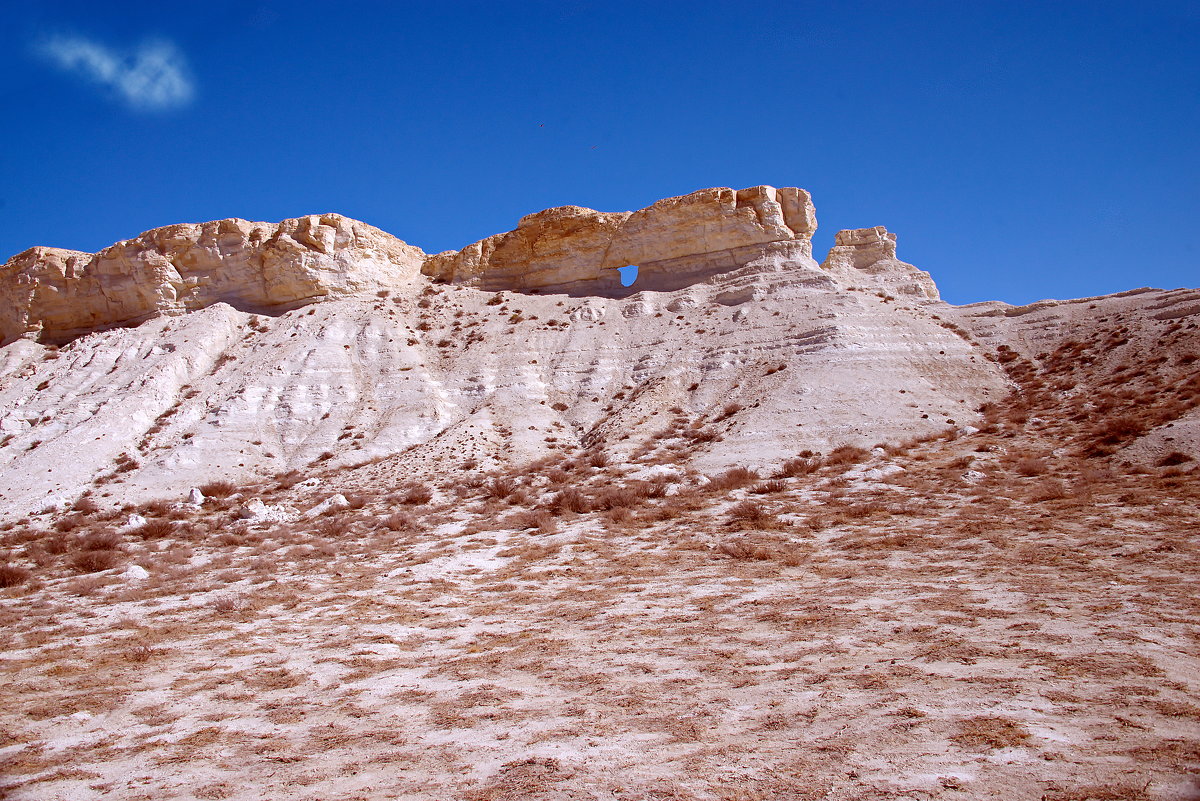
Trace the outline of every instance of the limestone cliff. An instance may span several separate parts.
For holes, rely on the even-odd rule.
[[[896,237],[880,227],[838,232],[837,243],[822,266],[813,261],[811,238],[818,225],[812,200],[803,188],[759,186],[745,189],[713,188],[661,200],[639,211],[606,213],[576,206],[552,208],[523,217],[515,230],[494,235],[461,249],[430,256],[383,231],[336,214],[306,216],[274,224],[231,219],[158,228],[94,254],[35,246],[11,258],[0,270],[0,345],[23,337],[57,345],[93,331],[138,324],[156,314],[198,310],[221,302],[243,311],[278,314],[316,300],[382,290],[419,291],[421,274],[436,281],[492,291],[622,297],[643,291],[670,292],[732,273],[785,270],[821,271],[847,286],[881,289],[921,300],[937,300],[938,292],[928,274],[896,258]],[[640,267],[635,286],[622,287],[618,271],[629,264]]]
[[[624,295],[617,270],[628,265],[639,266],[636,290],[669,291],[742,266],[763,255],[765,244],[788,243],[793,256],[811,259],[811,238],[817,227],[815,210],[809,194],[801,188],[760,186],[746,189],[712,188],[662,200],[636,212],[606,213],[575,206],[554,208],[523,217],[515,230],[489,237],[462,249],[430,256],[422,272],[438,280],[493,290],[538,290],[584,294]]]
[[[90,331],[138,323],[159,312],[193,311],[222,301],[244,311],[283,311],[320,298],[336,296],[414,281],[425,256],[422,251],[368,225],[332,213],[291,219],[275,224],[234,219],[161,227],[93,254],[38,246],[14,256],[0,270],[0,343],[27,336],[51,343],[63,342]]]

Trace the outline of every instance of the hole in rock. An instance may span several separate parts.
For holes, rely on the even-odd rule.
[[[634,265],[628,265],[618,269],[620,276],[621,286],[628,287],[634,284],[638,276],[638,266]]]

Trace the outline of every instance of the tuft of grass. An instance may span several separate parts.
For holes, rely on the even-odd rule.
[[[113,550],[89,550],[76,554],[71,561],[71,566],[76,570],[82,573],[93,573],[115,568],[120,562],[121,552]]]
[[[8,564],[0,565],[0,588],[6,588],[19,586],[23,584],[32,577],[32,573],[27,569],[16,565]]]
[[[989,750],[1008,747],[1016,747],[1028,744],[1031,734],[1019,723],[1007,718],[996,716],[978,716],[959,722],[958,730],[950,739],[961,747],[979,750]]]
[[[542,534],[554,534],[557,530],[557,525],[555,520],[548,510],[541,509],[517,511],[504,520],[504,525],[517,530],[535,529]]]
[[[218,498],[225,498],[234,494],[237,489],[236,485],[229,481],[225,480],[219,480],[206,483],[199,487],[201,493],[207,497]]]
[[[400,504],[416,506],[427,504],[434,496],[434,492],[429,486],[422,484],[415,484],[405,490],[399,499]]]
[[[80,549],[86,551],[95,551],[118,550],[122,543],[122,537],[118,532],[112,529],[102,529],[84,536],[80,542]]]
[[[157,539],[169,536],[175,533],[176,526],[172,521],[159,519],[150,520],[129,533],[142,540]]]
[[[730,508],[727,514],[730,523],[740,527],[751,527],[761,529],[775,529],[780,527],[781,523],[776,515],[767,511],[760,504],[750,501],[743,501]]]
[[[499,500],[503,500],[513,495],[517,490],[516,482],[512,478],[504,476],[496,476],[485,487],[485,493],[487,497]]]
[[[276,478],[278,488],[284,490],[289,489],[304,480],[303,476],[299,471],[293,470],[286,473],[280,474]]]
[[[824,464],[828,466],[846,466],[860,463],[866,459],[869,455],[869,451],[861,447],[844,444],[833,449],[824,459]]]
[[[82,496],[73,503],[72,509],[77,512],[84,514],[94,514],[100,510],[99,504],[91,498],[86,496]]]
[[[383,525],[388,529],[395,532],[402,531],[412,531],[416,529],[417,525],[416,518],[409,514],[401,512],[397,512],[383,519]]]
[[[1049,471],[1049,465],[1042,459],[1035,457],[1021,457],[1014,464],[1014,468],[1020,475],[1028,477],[1043,475]]]
[[[709,488],[718,491],[725,491],[744,487],[759,479],[759,475],[756,471],[740,466],[730,468],[723,472],[710,477]]]
[[[559,492],[550,500],[548,507],[551,512],[560,514],[566,511],[582,514],[592,511],[592,501],[582,492],[575,488],[568,487]]]
[[[772,494],[784,491],[787,487],[786,481],[778,479],[771,479],[755,486],[751,490],[752,493],[759,494]]]
[[[777,479],[795,477],[810,474],[819,470],[822,465],[822,460],[818,457],[810,454],[809,456],[802,456],[784,461],[774,475]]]

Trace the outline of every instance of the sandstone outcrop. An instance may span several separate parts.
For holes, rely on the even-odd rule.
[[[639,267],[636,290],[669,291],[742,266],[763,255],[765,244],[786,243],[790,254],[799,259],[811,259],[811,238],[818,224],[810,196],[803,188],[759,186],[746,189],[712,188],[662,200],[636,212],[606,213],[576,206],[557,207],[523,217],[515,230],[492,236],[459,250],[429,256],[422,271],[433,279],[491,290],[542,290],[580,294],[621,295],[635,290],[622,288],[617,270],[631,264]]]
[[[849,285],[862,284],[911,297],[938,300],[939,294],[930,274],[896,258],[896,234],[888,232],[882,225],[869,228],[842,230],[835,235],[835,244],[821,266]]]
[[[89,331],[139,323],[156,313],[196,310],[222,301],[243,311],[274,312],[291,309],[317,299],[409,283],[418,275],[425,253],[376,228],[334,213],[286,220],[278,224],[229,219],[199,224],[181,224],[155,229],[94,254],[39,246],[12,257],[0,270],[0,343],[31,336],[50,343],[64,342]]]

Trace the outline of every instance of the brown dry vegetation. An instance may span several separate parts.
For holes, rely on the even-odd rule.
[[[0,725],[3,791],[13,798],[588,798],[708,800],[931,798],[1194,799],[1200,770],[1200,605],[1193,588],[1200,561],[1200,488],[1193,455],[1182,453],[1138,471],[1118,458],[1128,437],[1197,404],[1194,363],[1119,352],[1122,345],[1066,343],[1038,360],[1000,353],[1018,386],[1010,400],[989,407],[980,433],[917,439],[875,455],[852,447],[802,455],[761,472],[738,466],[706,478],[682,467],[675,479],[642,480],[586,450],[506,473],[460,471],[429,487],[393,482],[388,496],[353,485],[351,474],[327,473],[319,495],[289,477],[237,491],[307,508],[338,490],[363,502],[314,522],[258,523],[233,520],[229,503],[214,497],[197,512],[155,503],[129,509],[149,521],[129,531],[111,514],[85,507],[0,531],[0,638],[7,690]],[[878,481],[861,477],[863,464],[902,468]],[[146,580],[123,578],[127,563],[147,568]],[[84,574],[79,561],[115,560]],[[644,462],[662,464],[662,451],[649,447]]]

